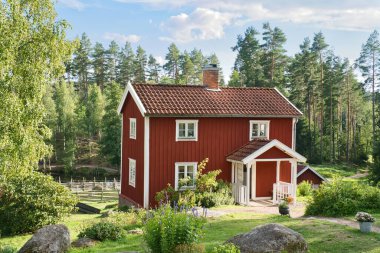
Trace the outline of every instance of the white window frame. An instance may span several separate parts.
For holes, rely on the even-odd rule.
[[[179,171],[179,166],[185,166],[185,175],[187,175],[187,166],[193,166],[194,168],[193,177],[194,175],[194,180],[196,179],[198,167],[198,163],[196,162],[178,162],[176,163],[175,164],[175,190],[178,190],[179,179],[178,175]],[[196,189],[195,182],[194,181],[194,186],[182,186],[180,190],[192,189]]]
[[[136,185],[136,160],[129,158],[129,185],[133,187],[137,186]]]
[[[129,135],[130,139],[136,139],[137,133],[137,127],[136,118],[131,118],[129,119],[130,121],[130,131]],[[133,125],[134,123],[134,127],[133,129]],[[133,130],[135,131],[132,131]]]
[[[176,120],[176,141],[198,141],[198,120]],[[194,125],[194,137],[179,137],[179,124],[181,124],[181,123],[185,124],[186,134],[187,134],[188,125],[189,123],[193,123]]]
[[[249,134],[249,140],[253,140],[255,138],[264,138],[269,139],[270,127],[270,121],[268,120],[250,120],[250,124],[249,125],[250,129]],[[266,136],[256,136],[252,137],[252,132],[253,124],[262,124],[266,125]]]

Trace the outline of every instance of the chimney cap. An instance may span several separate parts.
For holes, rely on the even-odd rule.
[[[208,64],[204,66],[203,69],[204,70],[219,70],[218,65],[216,64]]]

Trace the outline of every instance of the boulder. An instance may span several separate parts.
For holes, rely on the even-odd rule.
[[[305,240],[302,235],[284,226],[279,224],[272,223],[270,224],[262,225],[255,228],[251,231],[247,233],[238,235],[226,241],[234,244],[239,247],[242,253],[263,253],[269,252],[273,253],[288,252],[290,253],[295,252],[300,253],[307,252],[307,244]]]
[[[71,246],[74,247],[80,248],[91,247],[95,245],[96,243],[96,241],[92,239],[85,237],[81,238],[80,238],[72,243]]]
[[[36,253],[34,252],[43,253],[61,253],[65,252],[69,249],[70,245],[70,234],[68,228],[64,225],[48,225],[36,231],[32,238],[26,242],[24,246],[20,249],[19,253]]]

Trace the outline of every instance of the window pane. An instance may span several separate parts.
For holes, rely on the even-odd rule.
[[[178,166],[178,172],[180,173],[184,173],[185,171],[185,166]]]
[[[252,137],[257,137],[258,135],[258,124],[252,124]]]
[[[265,137],[266,135],[266,124],[260,124],[260,137]]]
[[[194,123],[188,123],[188,137],[194,137],[194,133],[195,125]]]
[[[186,137],[186,128],[185,130],[186,126],[185,123],[179,123],[179,137]]]

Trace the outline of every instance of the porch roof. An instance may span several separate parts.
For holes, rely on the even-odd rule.
[[[244,164],[247,164],[262,155],[266,152],[272,148],[276,148],[282,152],[286,155],[284,159],[294,159],[300,162],[305,162],[306,158],[301,155],[294,150],[290,148],[276,139],[272,140],[264,139],[254,139],[245,145],[229,154],[227,157],[227,161],[234,162],[240,162]],[[270,158],[266,158],[266,160],[270,160]],[[275,157],[272,159],[276,159]]]

